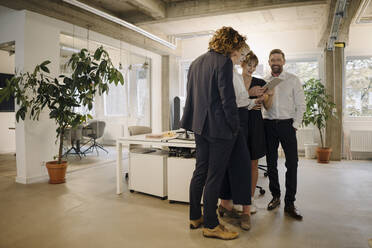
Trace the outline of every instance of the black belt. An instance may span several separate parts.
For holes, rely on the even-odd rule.
[[[264,119],[264,120],[269,122],[280,123],[289,122],[293,121],[292,117],[291,119]]]

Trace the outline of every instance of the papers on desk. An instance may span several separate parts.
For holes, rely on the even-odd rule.
[[[166,140],[173,139],[177,138],[179,134],[178,134],[175,132],[170,131],[160,134],[146,134],[145,137],[147,139],[155,139]]]
[[[267,88],[269,90],[273,89],[275,87],[284,80],[281,79],[276,77],[277,78],[274,78],[270,81],[267,82],[263,87],[263,88]]]

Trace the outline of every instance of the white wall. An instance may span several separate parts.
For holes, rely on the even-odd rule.
[[[0,112],[0,136],[2,140],[7,142],[0,142],[0,153],[4,153],[15,152],[16,148],[15,143],[15,130],[10,130],[9,127],[15,127],[15,112]],[[15,55],[9,56],[9,53],[4,51],[0,51],[0,73],[13,74],[14,72],[14,61]]]
[[[31,12],[27,11],[12,11],[8,9],[0,7],[0,43],[11,41],[16,41],[15,66],[17,70],[24,71],[29,71],[33,69],[35,65],[47,59],[52,62],[49,68],[53,75],[59,75],[60,51],[59,41],[61,32],[70,34],[74,33],[86,37],[86,29],[75,27],[71,24]],[[45,161],[53,160],[53,156],[57,154],[57,145],[55,145],[55,125],[53,121],[48,119],[48,113],[43,114],[38,122],[34,122],[27,119],[16,124],[17,177],[16,181],[22,183],[29,183],[47,179],[47,173],[46,169],[43,165]],[[161,57],[158,55],[125,43],[121,45],[128,50],[151,57],[152,61],[152,124],[154,131],[161,131],[161,108],[159,108],[161,101]],[[90,37],[95,40],[110,44],[115,44],[116,48],[120,46],[119,41],[106,36],[91,32]]]
[[[350,26],[349,40],[349,44],[346,45],[345,52],[346,56],[372,56],[372,24],[354,24]]]

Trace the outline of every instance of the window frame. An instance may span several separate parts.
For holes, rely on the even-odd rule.
[[[343,111],[342,116],[343,114],[344,121],[351,122],[372,122],[372,115],[370,116],[351,116],[347,115],[346,110],[346,90],[347,86],[346,74],[346,69],[347,61],[349,60],[353,60],[360,59],[358,60],[365,59],[372,59],[372,55],[348,55],[350,56],[345,56],[344,69],[345,79],[343,83],[342,90]]]

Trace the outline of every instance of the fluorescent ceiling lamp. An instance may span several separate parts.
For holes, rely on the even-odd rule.
[[[172,49],[176,49],[176,45],[175,45],[156,36],[132,24],[121,19],[94,8],[90,6],[75,0],[63,0],[63,1],[92,13],[93,13],[106,19],[116,23],[130,29],[139,33],[159,43]]]
[[[79,49],[71,48],[72,47],[61,46],[60,49],[71,52],[78,53],[81,51]]]

